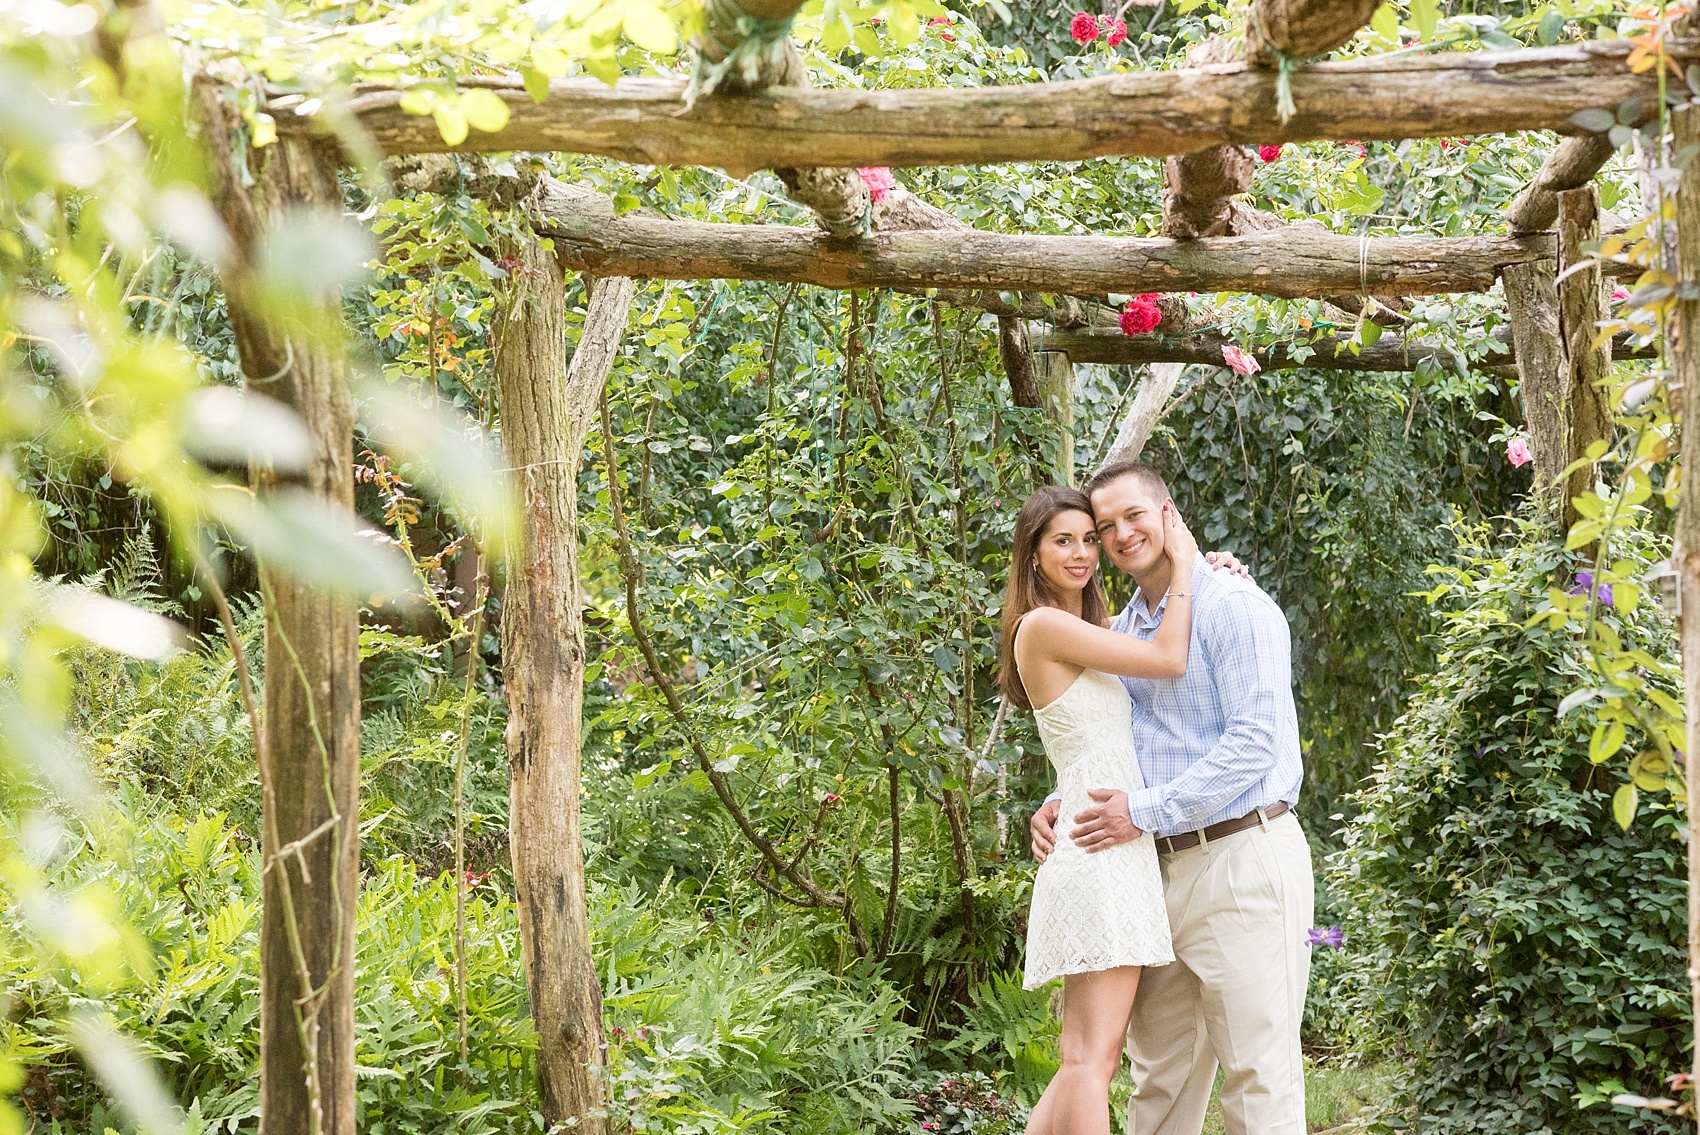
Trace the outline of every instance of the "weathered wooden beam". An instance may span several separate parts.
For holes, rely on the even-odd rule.
[[[1605,135],[1578,135],[1563,139],[1547,157],[1528,187],[1517,196],[1506,210],[1508,226],[1513,235],[1552,230],[1558,216],[1558,194],[1588,184],[1617,149]]]
[[[1381,0],[1255,0],[1249,7],[1243,36],[1237,40],[1213,35],[1187,52],[1187,66],[1205,66],[1238,58],[1264,68],[1277,67],[1283,57],[1298,59],[1319,56],[1347,42],[1372,16]],[[1163,235],[1184,238],[1237,235],[1247,230],[1235,226],[1234,198],[1248,190],[1256,167],[1251,152],[1241,145],[1226,145],[1170,157],[1166,164],[1163,200]]]
[[[1582,109],[1618,106],[1626,97],[1641,97],[1650,116],[1658,105],[1657,77],[1628,71],[1629,42],[1613,39],[1522,50],[1361,59],[1309,65],[1290,75],[1296,113],[1284,124],[1276,118],[1276,74],[1245,63],[1033,85],[978,88],[855,90],[782,89],[701,99],[687,109],[684,82],[628,78],[611,87],[593,79],[556,80],[546,101],[533,103],[516,78],[482,81],[508,104],[511,120],[498,132],[473,131],[456,147],[444,143],[431,117],[403,113],[399,88],[358,87],[346,107],[385,154],[527,150],[593,153],[638,163],[719,166],[735,171],[806,166],[904,166],[1077,159],[1111,155],[1162,156],[1226,144],[1449,136],[1541,129],[1573,132],[1569,117]],[[277,110],[280,130],[321,129],[314,117]],[[1691,43],[1670,48],[1680,60],[1695,57]]]
[[[957,230],[881,233],[853,241],[836,241],[812,230],[785,226],[713,223],[668,219],[639,211],[616,216],[609,198],[575,185],[547,183],[539,201],[538,230],[552,238],[565,266],[591,274],[680,279],[761,279],[837,288],[877,287],[1005,290],[1091,296],[1112,292],[1248,292],[1295,299],[1338,294],[1415,295],[1488,290],[1504,267],[1551,257],[1551,237],[1359,238],[1308,228],[1182,242],[1164,238],[1077,236],[1021,236]]]
[[[1034,326],[1028,332],[1038,350],[1065,352],[1074,362],[1118,365],[1170,363],[1224,366],[1223,346],[1239,345],[1236,340],[1212,333],[1198,333],[1175,337],[1157,335],[1127,336],[1112,328],[1060,331]],[[1386,333],[1376,342],[1353,353],[1348,346],[1350,335],[1330,334],[1309,345],[1310,353],[1301,358],[1295,344],[1277,343],[1250,349],[1264,371],[1305,367],[1357,371],[1412,371],[1427,358],[1450,366],[1452,353],[1444,344]],[[1619,359],[1656,357],[1649,348],[1634,347],[1626,334],[1612,340],[1612,357]],[[1472,366],[1497,373],[1516,363],[1515,345],[1501,337],[1507,351]]]

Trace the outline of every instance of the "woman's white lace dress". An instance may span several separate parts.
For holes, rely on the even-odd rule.
[[[1037,872],[1027,934],[1025,987],[1031,990],[1062,975],[1136,965],[1161,965],[1175,960],[1153,835],[1145,833],[1136,841],[1089,855],[1068,838],[1073,816],[1094,804],[1087,792],[1095,788],[1117,788],[1132,792],[1143,787],[1132,730],[1130,697],[1120,681],[1104,672],[1085,670],[1059,698],[1034,712],[1045,750],[1057,774],[1061,801],[1055,850]]]

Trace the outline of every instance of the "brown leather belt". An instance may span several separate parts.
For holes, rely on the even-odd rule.
[[[1170,837],[1156,838],[1155,843],[1158,851],[1165,854],[1188,849],[1257,826],[1266,820],[1273,820],[1291,810],[1285,801],[1279,801],[1273,805],[1259,811],[1255,810],[1241,817],[1216,823],[1203,829]]]

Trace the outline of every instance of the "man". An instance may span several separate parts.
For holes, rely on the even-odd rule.
[[[1137,1091],[1130,1105],[1129,1135],[1199,1135],[1218,1066],[1224,1071],[1221,1100],[1228,1135],[1302,1135],[1306,1131],[1300,1029],[1310,960],[1305,938],[1313,916],[1313,880],[1309,846],[1293,812],[1302,780],[1300,746],[1290,684],[1290,632],[1280,608],[1252,582],[1210,568],[1200,556],[1192,569],[1193,623],[1187,673],[1172,680],[1123,679],[1133,699],[1133,723],[1145,788],[1132,794],[1101,789],[1090,794],[1097,806],[1078,813],[1072,839],[1092,851],[1155,834],[1177,962],[1145,970],[1129,1027],[1129,1053]],[[1102,544],[1116,566],[1134,578],[1139,590],[1111,627],[1149,640],[1163,618],[1173,569],[1164,553],[1163,504],[1173,502],[1161,476],[1144,463],[1129,462],[1104,468],[1086,483]],[[1033,852],[1042,862],[1054,845],[1058,803],[1052,800],[1031,821]]]

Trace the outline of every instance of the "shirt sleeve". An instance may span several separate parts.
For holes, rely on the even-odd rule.
[[[1223,596],[1204,631],[1199,642],[1207,657],[1226,728],[1214,747],[1179,776],[1160,787],[1144,789],[1129,797],[1131,820],[1140,830],[1173,834],[1195,830],[1267,776],[1279,761],[1276,746],[1282,699],[1290,697],[1290,633],[1283,614],[1261,596],[1245,592],[1231,592]]]

